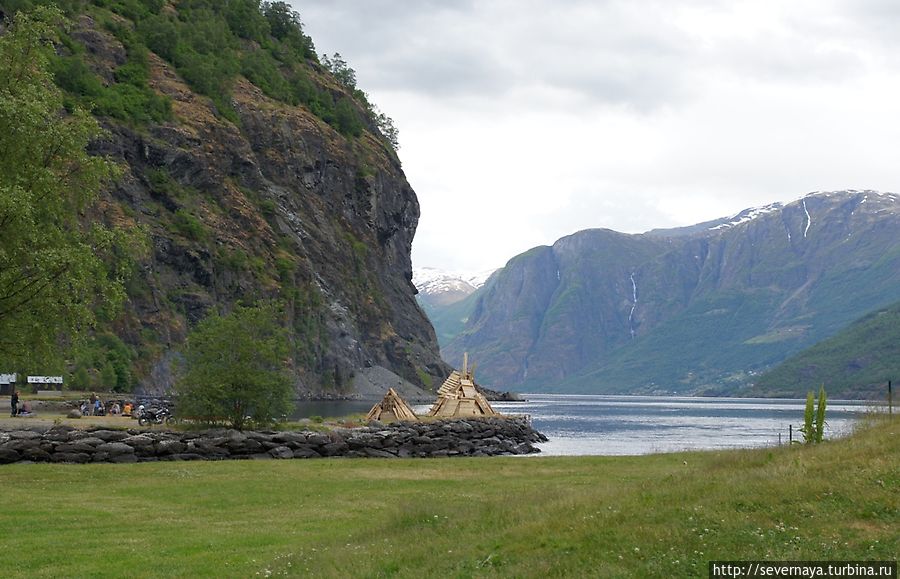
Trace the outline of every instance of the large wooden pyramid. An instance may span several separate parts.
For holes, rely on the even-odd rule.
[[[438,398],[427,415],[431,417],[448,418],[480,416],[493,416],[497,414],[483,395],[476,389],[474,379],[474,372],[468,369],[468,357],[465,353],[462,371],[454,370],[438,390]]]
[[[412,409],[396,392],[393,388],[390,388],[381,402],[375,404],[366,416],[366,420],[376,420],[387,423],[401,421],[418,421],[418,418]]]

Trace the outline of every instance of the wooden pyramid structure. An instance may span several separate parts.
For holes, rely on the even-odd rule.
[[[474,371],[468,370],[468,357],[466,352],[464,356],[462,371],[454,370],[438,390],[438,398],[427,415],[431,417],[446,418],[452,418],[478,416],[494,416],[498,415],[490,405],[486,398],[476,389],[474,379]]]
[[[401,421],[418,421],[418,418],[412,409],[397,393],[393,388],[390,388],[384,397],[382,401],[374,405],[367,415],[366,420],[376,420],[387,423]]]

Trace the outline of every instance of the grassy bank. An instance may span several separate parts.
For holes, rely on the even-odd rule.
[[[0,577],[115,576],[233,576],[278,575],[350,577],[505,576],[701,577],[709,559],[896,559],[900,550],[900,420],[885,419],[847,439],[813,447],[621,457],[398,460],[347,460],[175,463],[124,465],[12,465],[0,467],[3,501],[0,530],[4,546]]]

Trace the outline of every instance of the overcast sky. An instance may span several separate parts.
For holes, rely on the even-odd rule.
[[[399,127],[402,164],[423,211],[413,249],[413,265],[472,271],[502,266],[510,257],[584,228],[603,227],[630,233],[700,222],[776,201],[789,201],[815,190],[865,189],[900,192],[900,2],[892,0],[620,0],[296,0],[292,2],[320,53],[340,52],[357,72],[358,84]]]

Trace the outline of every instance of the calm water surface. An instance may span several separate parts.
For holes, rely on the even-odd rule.
[[[794,440],[802,440],[798,429],[803,423],[805,400],[769,399],[567,395],[529,394],[525,403],[493,402],[492,407],[505,414],[526,414],[531,415],[534,427],[549,437],[551,442],[539,444],[543,455],[635,455],[686,450],[718,449],[777,445],[781,433],[781,442],[787,445],[789,424],[794,426]],[[825,438],[832,438],[849,433],[857,419],[873,408],[869,401],[828,401]],[[335,417],[368,412],[374,401],[316,401],[298,403],[294,418],[316,416]],[[425,414],[431,405],[413,405],[416,413]]]
[[[802,439],[797,429],[803,424],[805,400],[721,398],[550,395],[530,394],[526,403],[491,403],[497,410],[506,414],[531,414],[534,427],[549,437],[550,442],[539,445],[543,455],[635,455],[686,450],[719,449],[778,445],[780,432],[782,442],[787,444],[789,424],[794,426],[794,440]],[[825,436],[831,438],[848,434],[858,418],[872,409],[872,402],[828,400]]]

